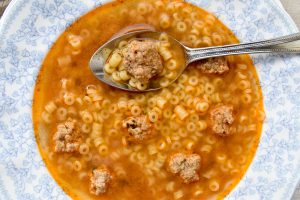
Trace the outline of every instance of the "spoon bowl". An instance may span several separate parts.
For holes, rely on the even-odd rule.
[[[128,84],[124,84],[118,83],[114,81],[108,76],[106,74],[104,70],[104,67],[106,63],[108,58],[107,55],[107,49],[114,49],[119,42],[126,40],[133,37],[137,40],[141,40],[152,38],[158,38],[162,33],[154,31],[144,30],[139,30],[141,31],[136,31],[124,34],[122,36],[113,38],[100,47],[94,54],[90,60],[89,66],[98,79],[107,84],[116,88],[127,91],[136,92],[141,92],[154,91],[162,89],[162,87],[150,87],[145,90],[141,91],[134,88],[131,88]],[[169,40],[174,44],[183,49],[182,53],[185,59],[187,62],[187,58],[185,46],[183,45],[173,37],[169,36]],[[170,84],[177,80],[178,78],[182,73],[185,69],[187,65],[187,63],[183,64],[178,70],[177,76],[168,84]]]

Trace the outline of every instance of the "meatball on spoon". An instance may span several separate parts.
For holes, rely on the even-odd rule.
[[[196,61],[200,61],[198,66],[201,71],[205,73],[209,73],[222,74],[229,70],[226,59],[222,56],[260,53],[300,53],[300,33],[285,36],[273,39],[256,42],[219,46],[204,48],[189,48],[172,37],[168,35],[169,42],[181,49],[181,55],[176,54],[176,57],[183,57],[184,61],[182,65],[177,67],[175,76],[173,76],[169,81],[162,85],[156,84],[149,84],[145,82],[140,82],[139,79],[142,81],[150,81],[163,71],[162,68],[160,59],[154,51],[152,46],[147,48],[147,44],[153,43],[156,40],[152,38],[159,38],[163,33],[148,29],[146,30],[137,29],[134,31],[128,32],[115,37],[106,43],[97,50],[92,57],[89,64],[92,71],[99,80],[111,86],[122,90],[134,92],[145,92],[158,90],[168,86],[178,79],[189,64]],[[143,90],[140,90],[131,86],[134,82],[130,80],[132,84],[117,82],[107,77],[105,71],[105,67],[108,58],[107,49],[114,49],[116,45],[125,40],[129,40],[131,38],[135,38],[136,42],[130,45],[137,49],[130,49],[123,55],[125,65],[123,77],[127,78],[127,74],[131,75],[133,79],[139,82]],[[151,38],[146,38],[145,35],[151,35]],[[144,87],[143,84],[148,84],[150,87]],[[164,59],[169,59],[167,54]],[[135,52],[136,54],[131,54],[131,52]],[[123,57],[120,54],[120,59]],[[144,41],[145,45],[142,44]]]

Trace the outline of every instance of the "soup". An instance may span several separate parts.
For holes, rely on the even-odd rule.
[[[181,1],[151,0],[126,0],[106,4],[86,14],[68,28],[58,39],[50,50],[44,61],[36,83],[33,106],[33,119],[37,143],[47,167],[58,184],[74,199],[146,199],[220,199],[225,197],[234,187],[245,173],[254,156],[260,137],[264,115],[262,93],[253,63],[248,55],[209,59],[191,64],[177,81],[160,91],[143,93],[131,93],[118,90],[101,83],[91,72],[88,65],[90,58],[96,50],[116,33],[125,27],[136,24],[149,24],[158,31],[166,33],[190,47],[204,47],[237,43],[238,41],[234,34],[213,15],[197,7]]]
[[[128,88],[137,90],[138,91],[143,91],[147,89],[168,87],[181,73],[185,66],[185,53],[182,47],[176,43],[165,33],[158,34],[151,32],[142,32],[137,35],[114,41],[111,48],[107,47],[102,50],[102,58],[106,60],[104,67],[104,72],[106,73],[106,77],[115,83],[124,85]],[[131,27],[127,27],[128,30],[134,28],[133,26]],[[146,25],[141,24],[140,27],[144,27]]]

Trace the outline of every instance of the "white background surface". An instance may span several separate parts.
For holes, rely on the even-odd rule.
[[[292,17],[298,26],[299,29],[300,27],[300,1],[298,0],[281,0],[282,3],[287,11]]]
[[[300,0],[281,0],[282,3],[284,7],[294,20],[299,28],[300,28]],[[9,0],[0,0],[0,16],[1,16],[3,9],[4,11],[3,7],[4,7],[8,4]],[[294,195],[293,200],[300,200],[300,185],[297,190],[296,190]]]

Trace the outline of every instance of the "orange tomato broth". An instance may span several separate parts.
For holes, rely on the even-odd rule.
[[[198,43],[198,47],[238,43],[238,40],[230,30],[210,14],[202,9],[182,1],[178,7],[171,5],[179,5],[179,1],[160,1],[165,5],[156,9],[154,0],[120,0],[100,6],[81,17],[69,27],[65,31],[57,40],[50,50],[43,63],[36,82],[33,104],[33,119],[35,134],[39,149],[43,159],[52,176],[68,195],[75,199],[176,199],[175,193],[179,191],[183,193],[182,199],[223,199],[238,184],[248,168],[255,154],[262,130],[263,97],[257,74],[251,58],[247,55],[226,57],[230,66],[230,71],[223,75],[210,75],[200,73],[197,67],[197,63],[193,64],[184,72],[183,77],[164,90],[145,94],[129,93],[112,88],[101,83],[91,72],[88,65],[89,60],[93,53],[113,35],[123,28],[131,24],[144,23],[151,24],[159,31],[165,32],[177,39],[192,47],[193,43],[184,37],[191,32],[193,20],[186,20],[188,29],[185,33],[178,33],[174,27],[163,29],[159,27],[159,14],[165,13],[172,17],[174,13],[178,13],[185,19],[192,18],[192,13],[205,23],[205,27],[200,29],[200,34],[196,37],[206,42]],[[70,108],[63,104],[61,98],[61,79],[67,79],[72,83],[68,91],[78,97],[83,98],[86,94],[85,88],[89,85],[95,85],[102,91],[101,95],[106,99],[110,100],[109,105],[116,104],[119,98],[126,97],[128,101],[134,99],[145,98],[139,105],[145,113],[152,108],[146,103],[153,97],[180,99],[178,103],[186,108],[190,115],[187,119],[181,120],[177,118],[168,119],[161,115],[159,122],[155,125],[158,134],[152,139],[144,143],[125,146],[121,143],[122,138],[126,132],[121,127],[115,128],[113,122],[117,120],[117,116],[124,118],[130,116],[130,111],[123,112],[119,111],[108,116],[103,125],[102,135],[108,147],[108,155],[100,156],[96,147],[90,144],[90,150],[92,157],[92,161],[87,161],[83,155],[76,153],[54,153],[52,138],[57,126],[61,122],[52,114],[50,123],[45,123],[41,117],[48,102],[53,101],[60,107]],[[190,184],[185,184],[177,177],[167,171],[165,164],[151,174],[146,173],[147,164],[156,159],[158,154],[165,159],[174,152],[191,152],[198,153],[201,157],[201,168],[199,172],[200,181]],[[237,131],[233,135],[226,137],[214,135],[210,128],[208,112],[199,114],[189,104],[188,98],[207,98],[211,108],[221,103],[233,105],[235,110],[235,126]],[[109,185],[108,192],[100,196],[96,196],[89,193],[89,179],[86,175],[94,168],[103,164],[107,165],[114,174],[114,181]],[[167,138],[169,133],[172,142],[163,150],[153,155],[148,154],[148,146],[155,145]],[[213,84],[218,77],[224,82],[215,89],[215,93],[208,95],[198,90],[206,84]],[[133,13],[141,2],[153,5],[153,10],[144,16]],[[189,132],[185,129],[188,123],[199,123],[193,119],[198,119],[208,125],[206,129],[199,129],[198,124],[195,131]],[[68,39],[71,34],[81,38],[81,45],[79,49],[75,49],[69,44]],[[88,109],[92,112],[102,112],[92,106],[84,104],[84,106],[75,104],[71,106],[77,111]],[[197,75],[201,84],[190,87],[184,77],[188,78]],[[82,169],[78,172],[73,170],[67,163],[71,163],[75,160],[79,160],[82,164]],[[139,163],[138,159],[129,160],[131,154],[141,154],[146,155],[146,163]],[[209,186],[211,180],[217,181],[221,188],[217,191],[210,191]],[[237,88],[243,80],[248,81],[250,85],[247,91]],[[126,175],[119,179],[114,166],[119,166],[124,170]],[[72,61],[59,65],[58,59],[69,55]],[[116,161],[110,158],[111,152],[120,151],[121,157]],[[168,102],[167,108],[162,109],[163,114],[168,109],[172,111],[176,105]],[[181,90],[185,97],[181,97],[174,90],[180,86],[186,86]],[[247,92],[253,100],[249,103],[244,102],[244,96]],[[117,129],[117,135],[113,137],[106,134],[112,129]],[[223,40],[219,43],[213,40],[214,34],[218,34]],[[223,163],[215,158],[219,155],[225,155],[226,159]],[[187,149],[186,144],[190,142],[195,142],[191,149]],[[205,145],[211,148],[210,152],[201,150]],[[130,154],[123,154],[124,149],[129,149]],[[81,34],[83,30],[87,30],[90,34]],[[207,43],[207,38],[211,38],[211,44]],[[215,98],[214,94],[218,94],[221,98]],[[74,119],[80,120],[77,114]],[[123,12],[126,8],[130,13]],[[88,134],[83,137],[88,140]],[[102,110],[109,109],[103,106]],[[78,178],[81,172],[82,178]],[[179,132],[183,134],[178,137]]]

